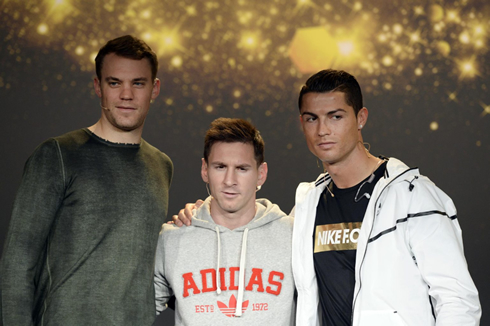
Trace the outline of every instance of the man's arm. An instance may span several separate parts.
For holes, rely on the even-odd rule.
[[[429,181],[418,183],[415,188],[411,208],[415,212],[434,212],[434,214],[419,218],[412,218],[409,224],[410,244],[416,261],[424,279],[429,287],[429,294],[433,300],[433,303],[437,325],[479,325],[481,310],[478,293],[469,273],[464,255],[461,231],[456,215],[456,210],[452,201],[447,195]]]
[[[164,231],[165,225],[164,225],[160,234],[157,247],[155,259],[154,277],[155,295],[155,299],[157,315],[158,315],[163,311],[167,309],[167,304],[172,296],[174,295],[173,291],[166,277],[165,272],[165,256]]]
[[[32,313],[34,308],[35,276],[38,271],[38,262],[40,257],[46,249],[46,242],[53,222],[64,195],[64,177],[59,147],[55,140],[49,140],[38,147],[26,163],[21,184],[18,191],[14,205],[0,267],[1,280],[0,287],[2,317],[3,325],[7,326],[14,325],[32,325],[33,319]]]
[[[186,203],[185,208],[180,210],[178,215],[174,215],[172,216],[173,222],[176,226],[180,227],[184,225],[189,226],[191,225],[192,218],[193,214],[192,211],[201,207],[204,202],[200,199],[198,199],[195,204],[193,203]]]

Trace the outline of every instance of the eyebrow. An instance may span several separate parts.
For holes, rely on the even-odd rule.
[[[119,78],[111,76],[109,76],[105,78],[105,81],[122,81]],[[137,81],[148,81],[148,78],[144,77],[138,77],[131,80],[134,82]]]
[[[339,109],[335,109],[326,113],[326,115],[332,115],[339,112],[343,112],[346,113],[346,110],[345,110],[341,108],[337,108]],[[317,114],[310,112],[306,111],[302,113],[301,112],[301,116],[308,115],[310,115],[314,117],[318,117],[318,114]]]
[[[318,117],[318,115],[307,111],[302,113],[301,112],[300,116],[309,115],[313,116],[314,117]]]
[[[244,164],[240,164],[235,167],[239,168],[248,168],[252,167],[252,165],[245,163]]]
[[[210,165],[214,166],[221,165],[225,166],[229,166],[230,165],[220,161],[213,161],[215,162],[210,162]],[[234,167],[238,168],[241,168],[252,167],[252,165],[247,163],[242,163],[244,164],[239,164]]]
[[[346,113],[346,110],[342,109],[343,108],[340,108],[327,112],[327,115],[331,115],[335,114],[339,112],[342,112]]]

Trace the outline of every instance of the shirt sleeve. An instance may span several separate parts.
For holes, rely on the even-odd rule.
[[[436,325],[479,325],[481,309],[477,290],[469,273],[464,254],[461,229],[459,225],[454,204],[448,196],[428,180],[426,182],[422,181],[415,187],[411,207],[414,212],[424,212],[428,218],[411,219],[410,226],[410,244],[419,268],[424,279],[428,286],[436,318]]]
[[[51,227],[54,221],[64,196],[64,172],[59,144],[52,138],[40,145],[29,158],[25,165],[22,180],[14,204],[0,267],[1,278],[0,285],[1,305],[3,325],[10,326],[32,325],[35,306],[34,297],[37,282],[35,278],[41,265],[42,257],[45,253]]]
[[[172,289],[166,277],[165,272],[165,264],[164,231],[164,227],[162,227],[162,231],[160,233],[156,252],[155,263],[154,281],[155,291],[155,300],[157,315],[158,315],[163,311],[167,309],[167,304],[170,299],[174,294]]]

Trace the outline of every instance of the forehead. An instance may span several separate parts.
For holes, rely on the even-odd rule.
[[[314,92],[308,93],[303,96],[302,102],[301,113],[308,112],[316,112],[322,110],[327,110],[329,111],[339,109],[343,109],[347,112],[350,107],[350,110],[355,111],[352,107],[346,103],[345,97],[345,93],[336,91],[333,92],[319,93]]]
[[[210,149],[210,153],[208,159],[209,163],[215,162],[219,162],[231,164],[256,164],[253,145],[249,143],[235,142],[215,142]]]
[[[114,53],[110,53],[104,57],[102,64],[101,75],[103,78],[109,76],[114,77],[125,76],[131,78],[138,78],[142,77],[151,78],[151,65],[148,59],[144,58],[140,60],[136,60],[119,56]]]

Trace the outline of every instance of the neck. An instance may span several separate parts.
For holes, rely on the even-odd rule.
[[[324,162],[324,167],[331,177],[333,181],[338,188],[349,188],[356,185],[373,173],[380,163],[380,159],[375,157],[365,150],[361,144],[362,148],[354,155],[348,159],[330,164]]]
[[[216,224],[223,226],[231,230],[238,228],[247,224],[253,219],[256,213],[255,200],[253,205],[249,205],[249,207],[241,209],[240,211],[234,212],[227,212],[220,208],[213,198],[211,201],[210,209],[210,213],[213,220]]]
[[[137,144],[141,143],[142,128],[139,128],[134,130],[128,131],[121,130],[116,128],[111,125],[107,127],[107,124],[102,123],[101,118],[97,123],[87,128],[92,132],[99,137],[106,140],[114,143]]]

